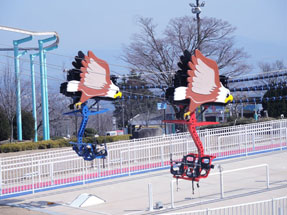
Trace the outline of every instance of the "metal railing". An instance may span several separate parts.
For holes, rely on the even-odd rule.
[[[260,168],[264,167],[266,174],[265,173],[266,179],[266,189],[269,189],[270,186],[269,166],[268,164],[259,164],[261,165],[250,166],[229,170],[223,170],[223,169],[220,164],[218,167],[219,168],[219,172],[213,173],[208,176],[211,177],[215,175],[219,175],[220,177],[220,184],[219,182],[220,190],[220,199],[223,199],[224,197],[224,183],[223,176],[226,174],[230,173],[239,172],[247,170],[256,168]],[[177,179],[174,179],[170,181],[170,193],[171,197],[170,208],[175,208],[174,186],[175,183],[178,183]],[[153,193],[151,192],[149,192],[149,208],[153,208],[150,206],[153,205],[152,198]],[[148,186],[152,186],[151,184]]]
[[[170,152],[174,159],[181,159],[186,153],[196,152],[196,148],[189,133],[174,134],[112,143],[107,144],[108,150],[108,155],[104,162],[101,160],[85,161],[76,155],[72,149],[63,149],[12,157],[0,158],[0,198],[8,198],[12,195],[20,195],[42,190],[53,189],[59,187],[68,186],[93,182],[100,179],[130,175],[169,167]],[[227,158],[237,156],[246,156],[264,151],[277,150],[281,150],[286,147],[287,133],[287,120],[276,120],[273,121],[221,128],[200,130],[199,135],[205,147],[205,154],[215,155],[218,158]]]
[[[171,215],[220,215],[224,214],[233,215],[243,215],[241,214],[248,215],[287,215],[287,197],[281,197],[279,198],[275,198],[263,201],[259,201],[255,202],[236,205],[228,206],[229,207],[224,207],[209,209],[200,210],[189,212],[174,213],[168,214]]]

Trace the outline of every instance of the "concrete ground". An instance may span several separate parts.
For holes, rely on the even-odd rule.
[[[71,187],[22,196],[17,197],[0,201],[1,209],[1,214],[5,215],[18,214],[17,210],[25,210],[22,214],[47,214],[64,215],[116,214],[149,214],[170,213],[182,211],[190,211],[208,208],[212,208],[252,202],[261,200],[265,200],[278,197],[287,196],[287,150],[284,151],[262,154],[234,159],[230,159],[214,162],[216,166],[207,179],[202,179],[199,184],[199,188],[195,187],[194,195],[192,193],[191,182],[185,181],[179,181],[178,187],[174,181],[174,209],[171,208],[171,184],[172,178],[169,170],[165,170],[107,180],[84,185]],[[262,166],[261,167],[224,174],[224,198],[221,198],[220,187],[220,176],[216,174],[219,170],[219,164],[226,171],[251,166],[260,165],[263,164],[269,164],[270,184],[268,190],[266,184],[266,168]],[[74,207],[70,206],[71,202],[83,193],[92,194],[106,201],[105,203],[86,207]],[[155,209],[149,212],[148,184],[152,184],[153,198],[153,205],[160,201],[163,205],[163,209]],[[15,206],[9,209],[5,206]]]
[[[0,207],[1,215],[46,215],[46,213],[41,212],[34,210],[35,211],[19,207],[8,206],[0,205]]]

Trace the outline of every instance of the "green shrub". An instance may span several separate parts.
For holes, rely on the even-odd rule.
[[[23,142],[25,143],[21,143],[23,147],[23,150],[33,150],[38,149],[38,144],[33,142]]]
[[[103,143],[115,142],[125,140],[129,140],[131,136],[132,135],[120,135],[118,136],[103,136],[97,137],[97,139],[100,144]]]
[[[38,149],[47,149],[47,144],[43,141],[37,143],[38,147]]]
[[[12,152],[16,152],[21,151],[21,146],[17,143],[13,144],[12,143],[10,148]]]
[[[59,139],[55,140],[51,140],[35,142],[28,142],[8,143],[0,145],[0,153],[16,152],[21,151],[29,150],[44,149],[54,148],[65,147],[70,147],[71,145],[69,140],[62,139]],[[130,138],[131,135],[123,135],[119,136],[102,136],[97,138],[97,139],[99,143],[112,142],[131,139]],[[83,142],[89,143],[93,143],[95,141],[95,137],[86,137],[88,138],[84,138]],[[70,141],[75,142],[78,140],[74,138]]]
[[[7,117],[4,113],[4,112],[0,107],[0,141],[5,140],[7,140],[9,138],[10,134],[10,129],[9,122]]]
[[[33,112],[22,110],[21,115],[22,113],[22,134],[23,140],[31,140],[34,136],[35,131],[34,130],[34,119],[32,113]],[[17,130],[16,119],[16,115],[15,115],[13,123],[14,137],[14,139],[17,139]]]
[[[57,142],[59,146],[60,147],[64,147],[71,146],[71,145],[68,140],[62,139],[58,139]]]
[[[91,128],[86,128],[84,132],[84,136],[87,137],[94,137],[96,133],[95,129]]]
[[[8,145],[10,144],[2,144],[0,147],[0,149],[2,153],[6,153],[11,152],[10,149],[11,151],[11,146]]]

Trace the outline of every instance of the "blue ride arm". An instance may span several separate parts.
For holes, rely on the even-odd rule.
[[[66,112],[68,113],[63,113],[63,115],[71,115],[77,113],[78,113],[82,110],[75,110],[77,111]]]
[[[90,110],[89,115],[95,115],[107,112],[109,109],[102,109],[104,110],[96,111],[91,111]]]
[[[82,115],[82,120],[78,133],[78,143],[81,144],[82,144],[82,141],[85,129],[88,121],[89,111],[89,110],[86,104],[83,104],[82,107],[81,111]]]
[[[80,143],[81,145],[83,137],[87,123],[88,123],[88,118],[90,115],[94,115],[103,113],[108,111],[108,109],[104,109],[99,111],[90,111],[87,105],[83,103],[81,111],[82,115],[82,120],[80,128],[78,132],[78,143]]]

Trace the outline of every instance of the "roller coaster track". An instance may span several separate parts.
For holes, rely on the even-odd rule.
[[[45,47],[42,48],[46,49],[51,48],[58,45],[59,43],[59,38],[58,33],[54,31],[52,32],[37,32],[31,31],[15,28],[3,26],[0,26],[0,30],[13,32],[18,33],[25,34],[33,36],[55,36],[56,38],[56,40],[51,44]],[[39,49],[39,47],[28,47],[26,48],[19,48],[19,50],[33,50],[38,51]],[[13,48],[0,48],[0,51],[12,51],[15,49]]]

